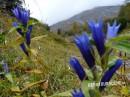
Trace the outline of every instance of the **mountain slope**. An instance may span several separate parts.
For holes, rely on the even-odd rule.
[[[46,29],[45,25],[39,22],[35,25],[33,27],[32,37],[31,44],[31,51],[33,51],[33,53],[31,57],[31,59],[26,57],[26,56],[20,48],[19,44],[21,44],[19,40],[21,36],[13,29],[12,28],[12,24],[15,20],[16,21],[15,17],[10,16],[8,13],[1,13],[0,11],[0,33],[5,33],[6,45],[1,43],[0,46],[0,62],[4,59],[8,62],[9,66],[9,72],[12,74],[14,82],[16,82],[17,86],[21,86],[20,89],[22,89],[28,85],[25,85],[26,81],[27,83],[28,81],[29,85],[33,83],[38,81],[45,80],[47,79],[49,83],[49,86],[47,86],[47,95],[51,95],[56,92],[61,92],[66,90],[70,90],[75,85],[77,85],[77,80],[75,75],[73,75],[69,68],[69,62],[68,62],[71,55],[80,56],[78,50],[73,44],[66,41],[61,37],[55,34],[56,33],[51,33]],[[0,97],[13,97],[15,92],[12,88],[12,84],[5,78],[3,79],[4,76],[1,74],[0,75]],[[22,93],[22,97],[30,97],[34,94],[39,92],[40,93],[44,88],[44,86],[37,85],[28,89],[29,88]],[[2,73],[3,69],[0,63],[0,73]],[[1,41],[1,36],[0,39]],[[24,79],[27,78],[26,80]]]
[[[97,19],[98,17],[109,18],[116,17],[118,15],[120,8],[120,6],[104,6],[102,7],[98,7],[88,10],[87,10],[76,15],[67,20],[62,21],[51,26],[51,31],[54,31],[55,32],[59,29],[63,30],[61,31],[66,31],[70,30],[71,26],[73,22],[77,22],[82,24],[82,23],[87,21],[88,20],[93,19]]]

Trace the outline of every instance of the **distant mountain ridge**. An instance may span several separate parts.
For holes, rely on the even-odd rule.
[[[100,6],[102,7],[98,7],[88,10],[84,11],[74,16],[69,19],[59,22],[55,24],[50,27],[51,29],[51,31],[56,32],[57,32],[58,29],[61,29],[63,31],[67,31],[71,29],[71,24],[72,26],[73,22],[77,22],[81,24],[84,22],[88,21],[86,20],[94,19],[98,19],[100,17],[106,18],[110,18],[117,17],[119,13],[121,6]]]

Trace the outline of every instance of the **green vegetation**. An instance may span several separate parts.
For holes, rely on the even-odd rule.
[[[85,64],[84,60],[83,60],[79,51],[75,46],[70,38],[64,36],[70,36],[75,34],[79,34],[84,31],[88,30],[87,25],[85,22],[82,26],[78,26],[80,25],[76,23],[73,24],[72,29],[69,33],[65,31],[65,34],[62,34],[62,31],[58,30],[57,34],[55,33],[50,32],[50,29],[48,25],[40,23],[39,21],[33,18],[30,19],[31,23],[34,23],[33,31],[32,34],[30,51],[31,53],[30,57],[27,57],[22,51],[19,46],[19,44],[23,41],[19,34],[16,32],[16,28],[12,27],[12,22],[16,21],[16,19],[12,16],[6,12],[1,11],[0,14],[0,69],[0,91],[0,96],[3,97],[48,97],[46,96],[53,97],[59,97],[64,96],[68,97],[70,94],[70,90],[74,88],[80,88],[81,83],[77,77],[71,70],[69,66],[69,60],[71,56],[77,56],[81,64]],[[130,52],[129,47],[129,41],[121,41],[124,39],[129,40],[127,35],[123,35],[113,39],[106,43],[106,51],[108,49],[102,58],[100,62],[100,56],[96,50],[98,49],[94,49],[93,53],[96,58],[97,63],[102,63],[98,65],[100,66],[100,65],[104,68],[108,68],[106,65],[106,67],[103,65],[109,61],[107,60],[104,61],[104,58],[108,58],[107,53],[109,53],[109,49],[107,47],[113,47],[111,48],[116,50],[113,53],[112,58],[110,58],[111,62],[116,61],[112,59],[114,59],[116,55],[117,57],[120,52],[120,50],[124,52]],[[111,87],[108,87],[107,90],[101,95],[106,95],[102,97],[112,97],[111,95],[109,96],[105,96],[108,94],[117,95],[119,96],[117,88],[121,91],[122,87],[115,87],[111,89]],[[117,22],[122,24],[120,31],[126,32],[130,29],[125,29],[128,27],[127,22],[128,20],[125,19],[125,17],[118,17]],[[5,61],[6,59],[9,66],[9,71],[10,73],[6,75],[2,73],[4,72],[2,68],[2,62],[3,58]],[[90,79],[94,79],[91,77],[94,76],[90,73],[91,72],[86,70],[87,74]],[[82,85],[83,85],[85,92],[88,88],[84,86],[89,82],[85,81],[84,81]],[[90,91],[92,96],[96,91]],[[109,22],[113,22],[113,19],[110,19]],[[114,80],[119,77],[114,76]],[[128,89],[124,89],[125,93]],[[114,92],[113,93],[114,88],[116,88]],[[124,80],[122,77],[121,81]],[[88,95],[87,93],[84,95]],[[95,97],[95,94],[94,96],[91,97]],[[93,40],[92,43],[93,45]],[[114,42],[114,47],[113,45]]]
[[[9,60],[6,62],[8,62],[11,74],[13,74],[13,78],[15,82],[22,89],[31,84],[35,82],[37,82],[41,80],[48,80],[47,86],[45,86],[43,82],[39,84],[37,84],[24,90],[24,91],[19,94],[21,94],[25,97],[29,97],[34,94],[36,94],[40,91],[41,92],[46,91],[47,95],[51,95],[57,92],[62,92],[66,90],[69,90],[73,88],[78,85],[75,75],[73,74],[69,68],[69,63],[68,61],[71,55],[79,55],[78,51],[77,50],[71,42],[68,42],[62,38],[63,37],[57,35],[50,32],[47,26],[36,21],[32,19],[32,21],[38,23],[34,26],[32,34],[32,41],[31,45],[32,51],[35,55],[35,57],[32,57],[33,62],[29,62],[27,57],[25,55],[21,50],[17,42],[18,42],[19,37],[20,37],[15,30],[9,28],[13,27],[12,26],[12,23],[15,19],[6,13],[1,13],[0,16],[1,25],[2,25],[0,29],[4,33],[6,41],[6,44],[1,44],[0,49],[0,61],[4,60],[2,59]],[[6,81],[5,78],[1,73],[0,78],[1,76],[0,87],[0,93],[1,97],[7,97],[11,95],[13,95],[11,97],[16,95],[17,93],[16,94],[17,89],[15,89],[15,88],[11,90],[12,86],[7,79]],[[3,42],[3,38],[2,34],[0,38]],[[37,57],[39,61],[34,60],[36,59]],[[7,14],[4,17],[3,14]],[[2,70],[2,68],[0,65],[0,69]],[[11,46],[9,47],[7,49],[7,46]],[[43,88],[47,87],[46,88],[46,89]]]
[[[130,21],[130,17],[129,19],[130,13],[129,14],[130,8],[130,3],[126,3],[126,4],[122,6],[119,14],[119,17],[125,18],[129,23]]]

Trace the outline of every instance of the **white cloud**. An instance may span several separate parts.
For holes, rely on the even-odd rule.
[[[40,20],[49,24],[50,25],[62,20],[66,19],[76,14],[78,14],[78,13],[83,11],[84,10],[88,9],[98,6],[115,5],[120,4],[125,0],[24,0],[26,1],[26,5],[31,11],[31,15],[36,18]]]

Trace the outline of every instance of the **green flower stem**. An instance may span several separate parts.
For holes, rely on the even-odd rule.
[[[98,76],[99,72],[97,70],[96,66],[95,65],[92,69],[93,79],[94,81],[98,81],[99,79],[99,74]]]

